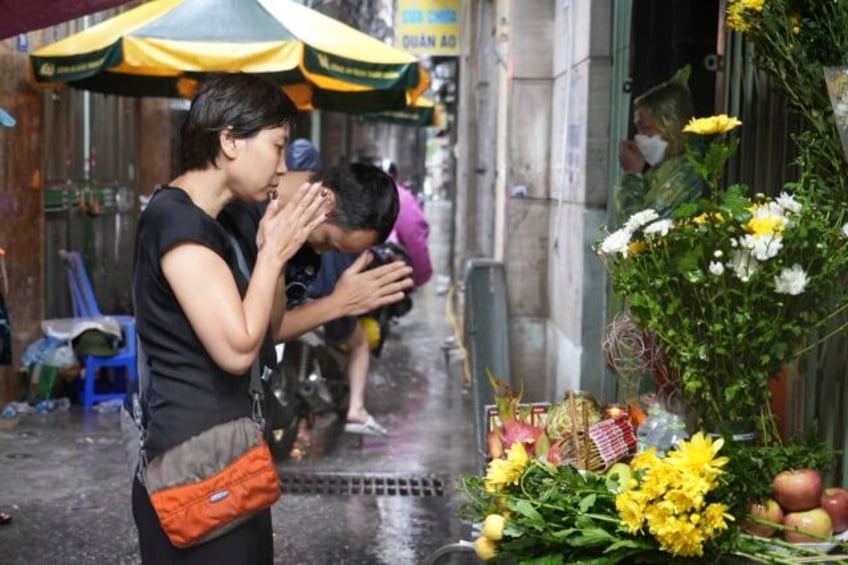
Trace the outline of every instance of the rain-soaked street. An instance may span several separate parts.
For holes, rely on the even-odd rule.
[[[283,462],[278,466],[286,486],[304,494],[286,493],[273,509],[275,562],[289,564],[419,564],[439,546],[469,536],[467,527],[456,518],[460,498],[454,487],[456,475],[477,469],[468,396],[463,394],[463,380],[456,353],[447,372],[441,344],[451,331],[445,312],[445,296],[437,293],[435,280],[415,295],[413,311],[399,321],[379,360],[373,364],[367,394],[370,410],[390,431],[388,438],[358,437],[341,433],[339,422],[320,422],[313,432],[311,448],[303,459]],[[0,510],[13,514],[13,523],[0,527],[0,564],[111,564],[140,562],[130,506],[130,475],[120,441],[118,414],[85,413],[76,405],[70,411],[28,415],[0,422]],[[446,272],[448,204],[436,202],[427,206],[431,222],[431,249],[437,276]],[[332,494],[333,490],[347,490],[351,484],[359,490],[383,494]],[[326,484],[333,475],[340,486]]]

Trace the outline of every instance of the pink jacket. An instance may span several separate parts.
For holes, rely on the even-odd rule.
[[[430,258],[428,244],[429,226],[423,211],[417,199],[407,187],[399,183],[397,185],[399,196],[399,212],[394,228],[388,239],[402,245],[406,249],[412,264],[414,285],[418,287],[426,283],[431,277],[433,271]]]

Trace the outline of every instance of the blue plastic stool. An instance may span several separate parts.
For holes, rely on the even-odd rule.
[[[89,410],[98,402],[124,398],[125,393],[95,393],[95,382],[100,368],[122,368],[125,373],[128,385],[137,379],[136,327],[134,317],[121,315],[106,316],[101,312],[83,261],[79,253],[62,251],[60,255],[65,260],[74,316],[88,318],[109,317],[115,319],[121,325],[123,336],[123,346],[116,355],[107,357],[90,355],[82,356],[85,365],[84,382],[80,400],[85,410]]]

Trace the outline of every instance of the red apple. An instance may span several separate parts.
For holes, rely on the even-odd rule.
[[[774,497],[784,510],[791,512],[796,512],[808,510],[818,507],[823,490],[823,482],[820,473],[812,469],[784,470],[773,479],[773,489]]]
[[[820,507],[827,512],[831,519],[833,524],[833,531],[836,535],[848,529],[848,493],[845,489],[836,487],[836,488],[826,488],[820,500]]]
[[[765,537],[769,537],[773,535],[777,528],[783,521],[783,513],[781,508],[777,502],[771,498],[761,503],[754,503],[750,506],[748,514],[749,518],[743,521],[740,525],[743,530],[754,535]],[[754,521],[752,519],[769,522],[776,525],[772,526]]]
[[[788,541],[794,543],[823,543],[825,539],[833,534],[833,529],[832,522],[829,515],[822,508],[816,508],[811,510],[786,514],[784,518],[784,525],[787,529],[784,530],[784,538]]]

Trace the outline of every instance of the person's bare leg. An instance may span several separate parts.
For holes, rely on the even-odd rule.
[[[347,374],[350,390],[350,400],[347,415],[347,422],[365,423],[369,415],[364,405],[364,398],[370,364],[370,352],[368,340],[363,327],[357,322],[354,330],[347,342],[349,349],[347,365]]]

